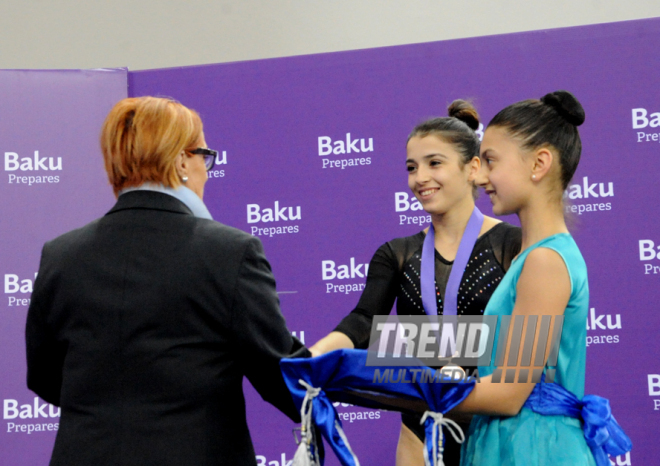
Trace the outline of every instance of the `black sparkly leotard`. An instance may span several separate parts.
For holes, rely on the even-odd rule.
[[[370,263],[365,287],[355,309],[342,320],[335,330],[345,334],[357,348],[367,348],[371,330],[372,320],[375,315],[389,315],[396,299],[397,313],[401,315],[424,315],[421,297],[420,277],[421,255],[425,234],[423,231],[414,235],[395,239],[384,244],[376,251]],[[496,225],[477,239],[460,284],[457,302],[457,314],[462,315],[479,315],[483,313],[487,303],[513,259],[521,249],[521,229],[503,222]],[[446,260],[435,250],[435,272],[438,301],[437,306],[439,316],[443,313],[444,293],[453,262]],[[445,446],[445,465],[458,464],[460,445],[455,443],[452,437],[448,437]],[[424,441],[424,429],[419,423],[421,416],[403,414],[403,422]],[[465,432],[467,427],[462,425]]]

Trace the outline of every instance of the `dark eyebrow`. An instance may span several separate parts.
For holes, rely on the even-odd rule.
[[[448,160],[448,157],[446,155],[439,153],[432,153],[424,156],[423,157],[424,160],[427,160],[436,156],[437,156],[445,160]],[[406,163],[416,163],[415,161],[411,159],[408,159],[407,158]]]

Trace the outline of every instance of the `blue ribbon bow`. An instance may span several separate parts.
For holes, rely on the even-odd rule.
[[[623,431],[612,414],[609,400],[595,395],[585,395],[581,401],[572,393],[557,383],[545,383],[543,378],[541,383],[537,383],[524,406],[539,414],[546,415],[561,415],[576,418],[583,421],[583,430],[586,442],[590,448],[598,466],[610,466],[608,455],[615,456],[622,455],[631,450],[632,446],[631,440]]]

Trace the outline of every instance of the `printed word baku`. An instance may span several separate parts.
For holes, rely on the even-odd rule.
[[[4,152],[4,168],[6,172],[13,172],[8,174],[8,180],[9,184],[26,184],[29,186],[34,184],[53,183],[59,183],[60,179],[59,175],[37,175],[33,172],[46,171],[62,171],[62,157],[40,157],[38,150],[34,150],[33,157],[24,157],[20,158],[18,153],[14,152]]]
[[[331,137],[327,136],[322,136],[318,137],[318,155],[323,157],[331,155],[356,154],[365,153],[374,151],[374,143],[373,138],[352,138],[350,133],[346,133],[345,141],[344,139],[333,141]],[[351,157],[349,158],[342,158],[335,160],[328,158],[323,159],[322,168],[339,168],[344,169],[348,167],[371,165],[371,157]]]
[[[247,204],[247,224],[262,223],[287,222],[301,219],[301,206],[289,207],[280,207],[279,201],[275,201],[273,208],[263,208],[257,204]],[[267,236],[271,237],[275,235],[291,233],[299,233],[299,225],[286,225],[284,226],[263,227],[251,226],[251,234],[257,236]]]
[[[408,192],[395,192],[395,210],[399,215],[399,225],[408,225],[412,224],[417,225],[425,225],[431,222],[431,217],[423,211],[422,204],[413,196],[409,196]],[[410,215],[402,214],[399,212],[406,212],[409,211],[422,211],[419,215]]]
[[[660,128],[660,112],[649,113],[646,108],[636,108],[632,110],[632,128],[635,129],[656,128]],[[660,132],[656,132],[636,131],[636,142],[653,142],[660,143]]]

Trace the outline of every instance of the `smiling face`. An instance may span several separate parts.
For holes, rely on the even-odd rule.
[[[467,201],[472,202],[473,181],[478,167],[478,162],[462,165],[461,156],[454,146],[433,134],[424,137],[412,136],[407,145],[407,157],[408,183],[411,190],[422,205],[425,211],[431,214],[445,214],[455,206]]]
[[[515,140],[503,127],[488,127],[485,132],[481,145],[480,155],[481,159],[481,169],[476,179],[477,185],[484,188],[492,203],[494,215],[505,215],[518,212],[525,204],[530,195],[533,184],[531,176],[533,171],[533,161],[521,147],[519,141]]]

